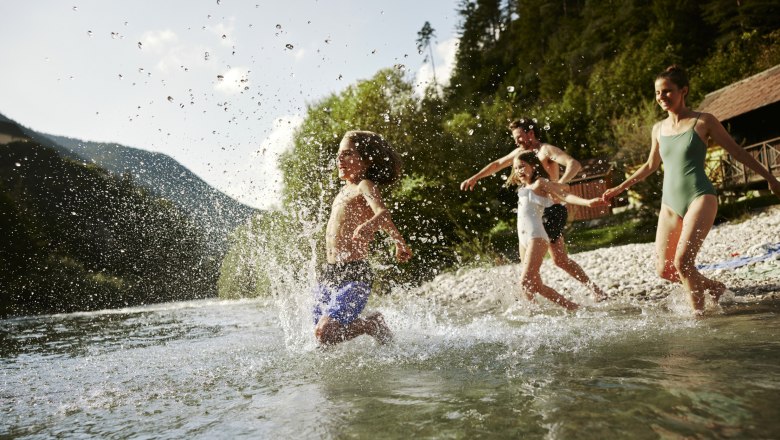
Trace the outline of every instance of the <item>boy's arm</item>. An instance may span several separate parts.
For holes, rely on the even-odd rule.
[[[494,174],[499,171],[512,165],[514,158],[518,152],[519,149],[515,149],[509,154],[488,164],[484,168],[474,175],[461,183],[460,188],[462,190],[472,190],[478,181],[483,178]]]
[[[363,180],[358,184],[358,188],[361,194],[367,202],[374,213],[373,217],[356,227],[352,239],[369,242],[373,237],[374,233],[381,229],[385,231],[394,241],[396,245],[396,257],[399,262],[404,262],[410,259],[412,254],[403,237],[396,227],[389,211],[384,204],[377,187],[371,180]]]
[[[573,179],[578,174],[581,169],[581,164],[566,152],[555,146],[548,144],[544,144],[543,148],[546,154],[545,155],[555,162],[565,167],[565,171],[560,177],[558,181],[560,183],[567,183]]]

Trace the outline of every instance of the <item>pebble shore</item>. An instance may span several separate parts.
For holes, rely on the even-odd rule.
[[[571,255],[594,282],[608,293],[610,300],[660,300],[674,293],[683,295],[680,285],[661,280],[655,273],[654,243],[644,243],[608,247]],[[479,304],[489,307],[514,296],[519,298],[520,263],[486,268],[465,268],[443,274],[415,289],[415,293],[437,302]],[[766,254],[766,245],[780,242],[780,206],[773,206],[754,212],[746,221],[726,223],[714,226],[704,243],[697,259],[697,264],[711,264],[742,257]],[[775,254],[773,258],[738,268],[701,271],[704,275],[722,282],[740,298],[748,301],[776,298],[780,298],[780,255]],[[581,304],[594,304],[589,290],[553,264],[547,257],[540,270],[545,283],[567,297]]]

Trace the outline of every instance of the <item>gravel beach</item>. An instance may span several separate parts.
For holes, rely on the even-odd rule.
[[[680,296],[680,301],[686,302],[682,286],[663,280],[656,276],[654,266],[654,243],[644,243],[609,247],[572,255],[594,282],[601,286],[611,298],[607,302],[617,301],[662,300],[671,296]],[[437,302],[456,303],[471,303],[479,308],[491,308],[520,297],[518,282],[521,272],[520,264],[514,264],[485,268],[466,268],[442,274],[415,290],[417,294]],[[714,226],[704,243],[697,260],[697,266],[729,261],[736,258],[767,255],[767,246],[780,243],[780,205],[755,211],[746,221],[726,223]],[[725,283],[735,294],[739,301],[751,302],[780,297],[780,254],[775,254],[768,259],[737,268],[702,270],[704,275]],[[594,303],[589,290],[553,264],[547,257],[540,270],[545,283],[576,302],[587,305]],[[544,298],[536,298],[540,302],[545,302]]]

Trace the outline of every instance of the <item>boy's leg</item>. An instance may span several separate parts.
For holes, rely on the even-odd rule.
[[[361,335],[366,334],[376,338],[378,342],[384,344],[392,340],[392,334],[384,322],[382,315],[378,313],[370,315],[364,319],[358,318],[348,324],[343,325],[333,318],[326,315],[321,318],[315,329],[315,335],[320,343],[324,345],[331,345],[350,340]]]

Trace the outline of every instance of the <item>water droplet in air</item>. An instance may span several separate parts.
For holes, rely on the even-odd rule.
[[[544,130],[546,131],[550,130],[550,124],[548,123],[546,123],[543,127]]]
[[[292,50],[294,47],[293,45],[288,43],[288,44],[285,45],[286,49]]]
[[[16,167],[21,167],[21,163],[17,162],[15,164]]]
[[[282,28],[281,24],[278,24],[274,27],[277,29],[282,29]]]
[[[507,88],[507,92],[509,93],[513,93],[515,91],[515,87],[513,86],[508,86]]]
[[[205,52],[204,57],[204,58],[207,62],[209,60],[209,56],[210,56],[209,52]]]
[[[113,39],[115,39],[120,35],[116,32],[111,32],[111,38]]]
[[[217,75],[217,80],[220,81],[224,80],[224,76],[222,75]]]
[[[142,42],[138,42],[137,45],[139,49],[142,49]]]
[[[217,5],[220,5],[221,4],[221,0],[216,0]]]
[[[171,96],[168,96],[167,99],[169,102],[173,102],[174,100],[175,99]]]
[[[73,6],[72,9],[74,11],[78,11],[78,7],[77,6]]]
[[[222,39],[226,39],[227,37],[224,33],[221,37]]]
[[[88,36],[91,37],[93,36],[93,32],[90,30],[88,30],[87,33]]]
[[[473,129],[469,129],[468,131],[468,135],[471,135],[469,136],[473,135],[474,131]]]

